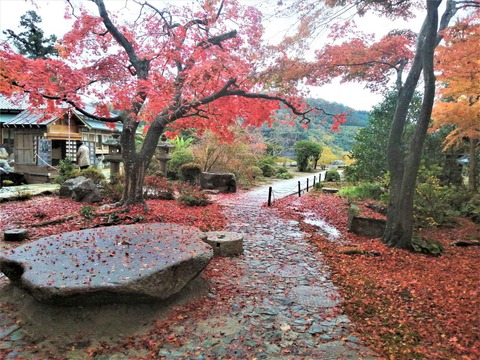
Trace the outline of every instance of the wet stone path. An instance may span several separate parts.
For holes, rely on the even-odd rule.
[[[238,358],[243,358],[241,352],[243,348],[254,345],[258,347],[255,359],[375,359],[372,353],[362,345],[358,338],[350,334],[351,322],[341,311],[341,297],[329,277],[329,268],[322,260],[322,256],[303,236],[296,221],[284,220],[275,215],[275,209],[262,207],[263,201],[258,192],[248,192],[241,195],[225,198],[219,202],[224,205],[228,223],[226,230],[241,233],[244,237],[244,255],[239,258],[237,265],[242,267],[243,273],[239,285],[249,291],[248,300],[239,296],[237,302],[232,303],[231,320],[235,323],[234,330],[242,329],[236,333],[229,334],[229,341],[238,340],[236,348]],[[216,358],[232,353],[224,341],[217,349],[217,354],[214,350],[210,353]]]

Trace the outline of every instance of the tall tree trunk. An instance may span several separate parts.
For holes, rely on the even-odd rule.
[[[468,188],[471,192],[475,193],[478,188],[477,184],[478,170],[478,162],[476,150],[478,139],[470,138],[469,147],[469,161],[468,184]]]
[[[121,136],[122,152],[122,157],[124,162],[125,176],[125,184],[122,198],[118,204],[129,205],[139,203],[143,204],[147,209],[143,194],[144,179],[149,165],[154,154],[159,140],[164,128],[163,121],[156,121],[152,123],[142,144],[141,150],[137,151],[135,141],[138,124],[135,120],[125,119]]]
[[[416,177],[420,162],[423,146],[426,136],[432,110],[435,91],[435,80],[433,69],[434,50],[437,42],[438,10],[441,0],[436,1],[427,1],[427,14],[419,36],[415,57],[410,71],[404,86],[400,89],[395,116],[392,125],[387,152],[388,163],[391,177],[390,197],[386,228],[381,241],[392,247],[407,249],[412,249],[413,221],[413,204],[415,192]],[[424,73],[425,89],[420,118],[417,123],[414,135],[410,143],[408,155],[405,160],[402,145],[402,137],[406,121],[408,109],[421,73],[423,68]]]

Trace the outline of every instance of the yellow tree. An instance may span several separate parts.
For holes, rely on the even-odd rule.
[[[319,165],[324,169],[326,165],[330,164],[333,160],[335,160],[339,159],[339,156],[333,153],[333,152],[330,147],[324,146],[318,164]]]
[[[455,146],[468,139],[470,144],[469,149],[470,160],[469,165],[469,189],[473,191],[477,189],[476,179],[478,166],[476,147],[480,139],[480,18],[478,12],[475,17],[467,18],[445,33],[445,45],[438,47],[438,60],[437,68],[439,72],[438,79],[442,85],[437,91],[439,96],[435,104],[433,115],[434,123],[432,129],[435,130],[443,126],[449,125],[454,127],[445,139],[445,149]]]

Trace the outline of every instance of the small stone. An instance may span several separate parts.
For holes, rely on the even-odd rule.
[[[2,339],[8,336],[14,332],[19,329],[19,326],[15,324],[0,330],[0,339]]]
[[[309,331],[308,332],[313,335],[320,333],[321,333],[325,330],[324,329],[323,327],[316,324],[313,324],[309,329]]]
[[[11,229],[9,230],[5,230],[3,236],[4,241],[13,241],[17,242],[18,241],[22,241],[28,238],[29,234],[27,229]]]
[[[25,339],[28,335],[24,330],[20,329],[17,330],[11,334],[10,339],[12,341],[18,342],[17,341]]]
[[[14,345],[11,342],[7,341],[4,341],[0,342],[0,349],[8,349],[12,347]]]
[[[334,338],[330,335],[326,334],[322,334],[320,337],[321,340],[330,341]]]
[[[237,256],[243,254],[243,236],[240,234],[232,232],[220,231],[213,231],[205,233],[206,237],[204,241],[212,247],[215,256],[226,257],[232,257]]]
[[[269,343],[271,342],[267,342],[264,344],[266,348],[266,352],[268,355],[277,354],[281,351],[281,348],[275,344]]]
[[[207,349],[216,345],[220,343],[220,340],[215,338],[210,338],[212,339],[208,339],[202,343],[202,347]]]
[[[224,337],[222,340],[225,344],[229,344],[234,340],[235,340],[236,337],[234,336],[226,336],[228,337]]]
[[[115,353],[117,354],[99,355],[96,356],[92,359],[95,360],[128,360],[128,356],[122,353]]]
[[[277,315],[279,313],[279,309],[275,308],[271,308],[269,309],[261,309],[259,313],[261,314],[270,315]]]

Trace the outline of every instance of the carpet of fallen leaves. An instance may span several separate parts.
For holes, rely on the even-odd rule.
[[[480,239],[480,227],[465,219],[457,219],[459,226],[425,231],[422,236],[441,242],[445,248],[444,256],[434,257],[386,247],[379,239],[371,239],[349,233],[347,229],[347,202],[339,196],[314,193],[299,198],[291,197],[279,201],[274,204],[286,218],[302,221],[302,216],[306,211],[313,212],[341,231],[343,239],[347,241],[348,247],[365,251],[361,254],[349,255],[343,253],[345,246],[328,240],[313,226],[301,222],[303,230],[311,234],[311,241],[317,245],[332,269],[334,282],[340,287],[345,300],[345,312],[356,325],[356,330],[365,343],[385,358],[394,359],[480,359],[480,274],[478,267],[480,260],[480,246],[460,247],[450,245],[452,241],[466,239]]]
[[[119,224],[159,222],[195,226],[204,231],[212,231],[222,229],[225,223],[225,219],[218,204],[211,204],[205,207],[191,207],[183,206],[172,200],[146,200],[150,211],[146,214],[142,206],[134,206],[127,209],[123,208],[104,206],[106,204],[82,204],[70,199],[61,199],[56,196],[40,196],[24,201],[0,202],[0,232],[10,229],[24,228],[28,229],[30,240],[35,240],[39,238],[55,234],[100,226],[105,226]],[[82,208],[92,214],[91,218],[87,218],[81,214]]]

